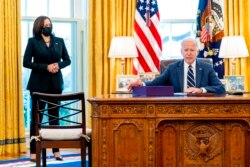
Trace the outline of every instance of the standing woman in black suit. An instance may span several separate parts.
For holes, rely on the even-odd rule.
[[[29,38],[27,46],[25,52],[23,62],[23,66],[32,70],[30,76],[28,83],[27,88],[30,92],[32,100],[32,92],[38,92],[56,94],[61,94],[63,90],[64,86],[62,73],[61,69],[69,65],[70,65],[71,61],[63,39],[56,37],[52,34],[52,23],[49,17],[45,16],[39,16],[35,21],[33,27],[33,37]],[[35,117],[34,104],[32,103],[31,121],[30,128],[30,136],[35,136]],[[30,160],[34,162],[36,161],[36,151],[35,140],[30,141]],[[55,160],[63,160],[61,156],[58,148],[53,148],[52,150],[54,154]],[[39,105],[40,108],[45,108],[46,104],[41,102]],[[51,115],[58,116],[58,110],[50,113]],[[57,121],[53,121],[49,123],[53,125],[57,125],[60,123]]]

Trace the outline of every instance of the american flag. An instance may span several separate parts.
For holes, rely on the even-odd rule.
[[[209,42],[210,41],[209,26],[208,25],[204,25],[202,28],[201,34],[200,37],[201,42],[206,43],[204,42]]]
[[[135,15],[134,26],[134,35],[135,41],[137,48],[138,54],[138,58],[135,58],[133,62],[133,74],[136,74],[146,72],[159,72],[160,57],[162,52],[162,43],[161,38],[158,27],[160,22],[160,17],[158,9],[157,1],[155,0],[137,0]]]
[[[209,42],[212,35],[211,33],[210,35],[211,29],[209,29],[209,18],[206,18],[205,21],[204,27],[203,25],[201,32],[200,37],[201,42],[206,43],[204,42]],[[211,15],[211,1],[209,0],[207,2],[206,9],[203,11],[204,15],[209,16]],[[200,6],[200,3],[199,4]]]

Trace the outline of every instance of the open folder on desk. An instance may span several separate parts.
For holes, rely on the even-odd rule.
[[[174,96],[190,96],[199,97],[203,97],[214,96],[214,94],[212,93],[192,93],[178,92],[179,93],[174,93]]]
[[[187,96],[187,93],[183,92],[178,92],[173,94],[175,95],[173,96]]]

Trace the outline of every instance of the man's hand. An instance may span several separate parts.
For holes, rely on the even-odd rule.
[[[189,87],[191,88],[187,88],[185,91],[185,93],[203,93],[203,90],[201,88]]]
[[[131,91],[134,86],[143,86],[143,82],[139,79],[138,79],[135,81],[130,83],[127,88],[128,88],[129,91]]]

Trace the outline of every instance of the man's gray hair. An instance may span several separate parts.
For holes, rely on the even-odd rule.
[[[198,48],[198,44],[196,39],[191,37],[187,37],[189,38],[184,38],[186,39],[182,40],[181,45],[182,48],[184,46],[182,45],[186,42],[191,42],[195,43],[197,48]]]

